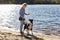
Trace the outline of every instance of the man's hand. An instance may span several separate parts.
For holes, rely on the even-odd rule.
[[[25,13],[27,15],[31,15],[29,13]]]
[[[30,15],[29,12],[28,15]]]

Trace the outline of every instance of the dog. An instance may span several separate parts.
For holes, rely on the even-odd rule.
[[[31,19],[29,19],[27,23],[26,21],[24,25],[24,30],[27,30],[28,32],[31,31],[32,32],[33,20]]]

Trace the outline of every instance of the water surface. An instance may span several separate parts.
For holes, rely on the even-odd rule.
[[[33,23],[33,30],[39,32],[44,31],[41,33],[45,33],[44,29],[45,31],[46,29],[52,32],[53,32],[57,33],[59,29],[60,32],[60,5],[28,5],[28,7],[26,9],[26,13],[30,13],[30,15],[29,16],[25,16],[26,19],[33,19],[34,20]],[[20,23],[18,19],[19,17],[19,12],[21,5],[0,5],[0,26],[6,27],[10,27],[14,28],[19,29],[20,25]],[[59,32],[59,34],[60,34],[60,33]]]

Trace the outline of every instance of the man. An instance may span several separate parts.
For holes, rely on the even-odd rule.
[[[20,33],[23,34],[23,31],[22,31],[25,19],[24,15],[30,15],[26,13],[25,14],[25,9],[27,6],[27,4],[25,3],[23,3],[21,8],[20,11],[19,15],[20,13],[20,18],[19,19],[21,24],[20,27]]]

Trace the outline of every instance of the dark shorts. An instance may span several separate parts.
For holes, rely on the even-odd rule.
[[[25,20],[26,19],[20,16],[19,19],[19,21]]]

